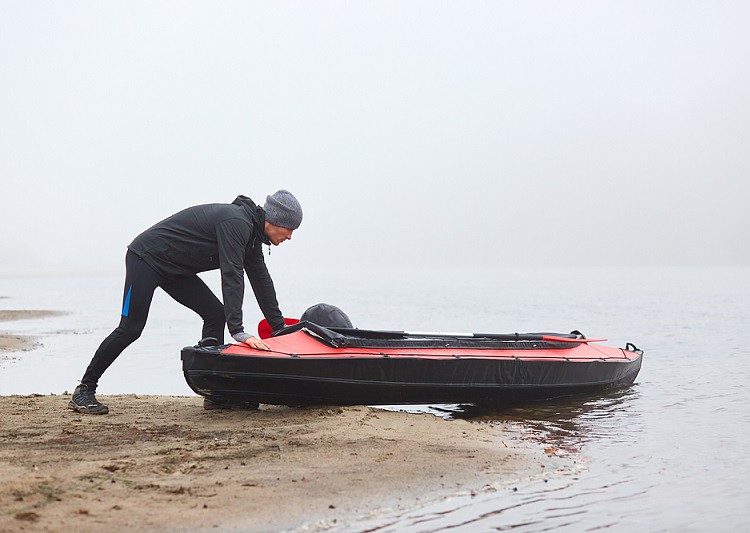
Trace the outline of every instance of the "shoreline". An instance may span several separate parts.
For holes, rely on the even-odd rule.
[[[38,344],[38,338],[35,336],[15,334],[7,331],[0,331],[0,360],[8,357],[8,353],[32,351]],[[37,319],[68,314],[64,311],[42,310],[0,310],[0,322],[9,322],[23,320]]]
[[[191,531],[200,530],[241,531],[295,530],[320,531],[346,524],[361,517],[388,516],[388,512],[402,511],[472,491],[497,491],[512,484],[568,470],[568,461],[545,454],[541,447],[520,442],[519,435],[505,426],[446,420],[433,415],[388,411],[363,406],[299,408],[264,405],[257,411],[205,411],[200,397],[117,395],[100,397],[111,406],[109,416],[82,415],[67,409],[68,395],[33,396],[0,396],[0,417],[5,421],[0,436],[0,529],[37,531],[73,527],[77,530],[148,530]]]
[[[6,332],[0,331],[0,360],[7,358],[14,352],[24,352],[31,351],[38,343],[37,337],[25,335],[19,335]]]

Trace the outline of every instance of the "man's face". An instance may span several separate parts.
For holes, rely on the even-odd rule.
[[[265,224],[265,232],[267,236],[273,245],[277,246],[283,242],[292,238],[293,229],[286,228],[274,225],[266,221]]]

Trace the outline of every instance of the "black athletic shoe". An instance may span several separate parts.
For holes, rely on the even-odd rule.
[[[250,402],[233,401],[216,398],[212,400],[204,397],[203,407],[207,410],[218,410],[222,409],[227,410],[231,409],[238,410],[256,410],[260,407],[258,403]]]
[[[68,404],[68,408],[81,413],[94,414],[107,414],[109,411],[107,406],[101,403],[96,399],[94,391],[90,391],[86,385],[79,385],[75,390]]]

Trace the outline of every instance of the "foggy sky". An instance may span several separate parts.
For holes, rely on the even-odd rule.
[[[305,219],[291,241],[272,251],[272,258],[288,265],[354,268],[377,265],[428,266],[750,265],[750,3],[744,2],[133,2],[2,2],[0,8],[0,176],[2,180],[0,274],[121,270],[126,246],[142,229],[191,204],[232,201],[238,193],[260,201],[280,187],[291,190],[303,204]]]

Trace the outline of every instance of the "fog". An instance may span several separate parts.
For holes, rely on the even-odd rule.
[[[2,180],[0,274],[122,271],[126,245],[144,228],[188,205],[231,201],[240,193],[259,201],[281,187],[292,191],[303,205],[305,219],[291,241],[272,251],[272,259],[294,267],[347,268],[393,265],[416,269],[435,266],[749,266],[750,130],[750,3],[734,2],[34,2],[0,1],[0,176]]]

